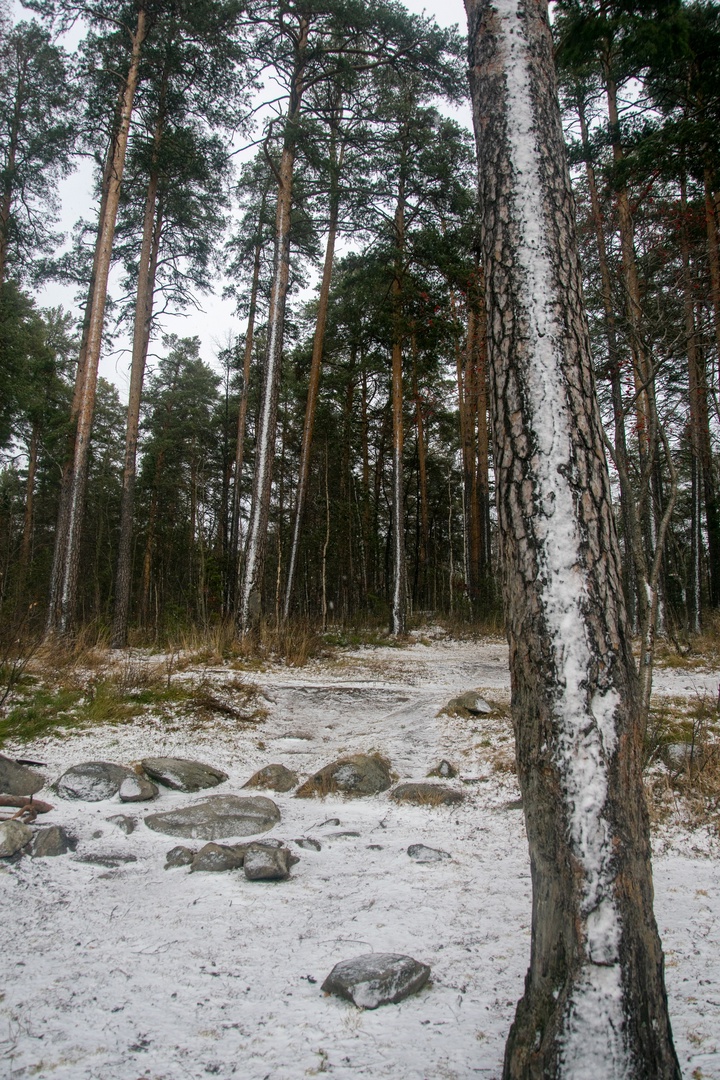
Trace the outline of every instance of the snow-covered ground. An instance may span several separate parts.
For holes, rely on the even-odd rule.
[[[477,686],[502,710],[510,697],[506,646],[500,641],[454,642],[438,636],[402,649],[366,648],[297,669],[277,665],[245,676],[261,686],[268,718],[251,728],[228,720],[163,724],[148,716],[130,725],[86,730],[5,748],[5,752],[49,763],[43,771],[53,780],[70,765],[93,759],[129,764],[145,756],[172,755],[195,758],[226,770],[230,779],[213,793],[234,792],[262,765],[281,762],[304,777],[347,752],[380,751],[401,778],[421,779],[444,757],[459,768],[465,801],[459,808],[393,804],[388,797],[303,799],[272,793],[283,819],[270,835],[287,840],[314,836],[322,850],[291,848],[301,859],[285,882],[249,882],[240,871],[189,874],[187,867],[164,871],[165,853],[180,841],[151,831],[141,823],[145,813],[195,802],[204,796],[166,792],[153,805],[65,802],[49,791],[39,794],[55,806],[42,822],[63,824],[80,838],[76,855],[18,861],[0,867],[2,978],[0,989],[0,1077],[70,1080],[181,1080],[211,1076],[249,1080],[288,1080],[325,1073],[341,1078],[390,1076],[394,1080],[499,1077],[505,1040],[529,959],[530,876],[522,813],[506,805],[518,799],[509,720],[497,716],[470,720],[436,714],[451,697]],[[655,859],[656,911],[666,953],[667,982],[676,1043],[685,1078],[720,1078],[720,868],[717,843],[707,833],[666,826],[660,835]],[[336,962],[371,951],[408,953],[432,967],[431,984],[414,998],[369,1012],[322,993],[319,986]],[[718,672],[659,671],[658,693],[690,697],[717,692]],[[453,859],[423,866],[406,855],[414,842],[445,850]],[[115,868],[77,861],[85,855],[135,855]],[[237,670],[216,667],[201,674],[216,685],[238,678]],[[121,812],[138,818],[130,836],[106,819]]]

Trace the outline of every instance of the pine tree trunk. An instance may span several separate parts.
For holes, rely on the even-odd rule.
[[[574,211],[560,119],[546,2],[522,5],[515,0],[466,0],[471,47],[471,85],[480,168],[483,249],[486,274],[494,441],[512,680],[512,713],[533,880],[531,965],[505,1051],[505,1080],[592,1077],[597,1080],[679,1080],[680,1072],[672,1043],[663,978],[663,958],[653,912],[648,824],[641,777],[642,731],[638,685],[623,601],[620,560],[597,404],[574,229]]]
[[[263,244],[261,232],[266,208],[267,191],[263,190],[258,223],[258,237],[254,252],[253,271],[244,348],[242,386],[239,406],[235,456],[233,492],[230,531],[230,556],[228,572],[229,583],[227,601],[230,608],[234,599],[239,568],[238,564],[240,548],[240,502],[242,474],[244,463],[244,452],[250,377],[254,340],[254,329],[257,305]]]
[[[236,622],[242,636],[257,623],[261,613],[263,568],[271,499],[273,464],[284,333],[285,307],[290,265],[290,241],[293,171],[298,122],[300,114],[309,25],[308,19],[304,16],[300,19],[291,92],[278,180],[273,277],[268,318],[268,338],[256,444],[256,455],[250,515],[246,540],[243,571]]]
[[[705,210],[707,245],[711,284],[711,297],[714,319],[715,335],[718,353],[718,361],[720,364],[720,246],[718,238],[718,223],[716,213],[716,204],[713,194],[713,175],[712,170],[708,165],[704,171]]]
[[[490,454],[488,416],[487,325],[484,292],[484,281],[482,270],[477,267],[478,285],[476,300],[476,329],[474,347],[475,380],[477,389],[477,440],[478,444],[476,484],[480,533],[479,572],[480,599],[485,605],[494,599],[495,588],[493,580],[489,473]]]
[[[327,240],[314,337],[303,431],[293,522],[293,530],[283,610],[283,620],[287,620],[289,616],[295,577],[302,524],[308,487],[313,433],[320,383],[325,335],[339,213],[339,194],[336,181],[331,193]],[[340,165],[334,163],[336,172]]]
[[[134,500],[141,397],[151,330],[155,280],[162,228],[162,207],[156,213],[157,193],[159,178],[156,170],[151,175],[147,192],[139,266],[133,340],[129,397],[127,415],[125,454],[122,483],[120,523],[112,634],[111,644],[113,648],[124,648],[127,642],[131,586],[132,542],[134,522]]]
[[[35,481],[37,471],[39,436],[39,421],[35,420],[32,427],[30,443],[28,449],[28,472],[27,477],[23,534],[20,558],[20,568],[21,592],[24,592],[28,570],[31,563],[34,516]]]
[[[120,97],[116,129],[103,183],[106,195],[101,204],[102,215],[99,221],[92,288],[88,303],[89,308],[84,357],[78,368],[76,424],[72,460],[67,476],[67,504],[60,508],[64,518],[56,536],[56,555],[59,589],[52,589],[47,627],[49,633],[66,634],[70,629],[75,612],[90,435],[93,418],[99,359],[101,350],[105,307],[114,233],[135,91],[138,78],[141,53],[147,30],[146,11],[139,8],[128,71]]]
[[[712,608],[720,607],[720,511],[713,459],[709,419],[707,376],[704,360],[699,346],[694,317],[693,284],[690,257],[690,243],[687,231],[687,220],[688,212],[685,180],[681,185],[681,206],[682,220],[680,237],[683,268],[683,299],[689,384],[691,439],[693,457],[697,460],[702,478],[708,539],[708,565],[710,582],[709,599]],[[698,566],[700,550],[699,546],[692,566]],[[701,494],[698,488],[698,506]]]
[[[22,102],[25,89],[25,79],[20,76],[16,90],[8,143],[7,158],[3,173],[3,188],[0,200],[0,289],[4,283],[6,275],[9,225],[13,202],[13,184],[16,165],[21,123],[22,107]]]
[[[425,608],[427,599],[427,572],[429,541],[429,511],[428,504],[426,443],[423,413],[418,384],[417,361],[417,336],[415,326],[413,325],[411,340],[412,359],[413,397],[415,404],[416,440],[418,463],[419,512],[419,540],[417,558],[417,571],[418,585],[416,592],[416,602]]]
[[[601,276],[601,289],[608,354],[608,375],[611,385],[614,420],[614,457],[620,460],[622,475],[620,481],[620,496],[625,554],[623,558],[625,597],[631,616],[631,625],[635,624],[634,613],[636,609],[635,584],[637,579],[632,546],[634,507],[634,496],[629,483],[623,483],[623,477],[629,481],[629,471],[626,438],[620,354],[617,341],[616,321],[612,293],[612,281],[606,248],[603,219],[595,172],[591,159],[591,151],[584,99],[578,97],[577,106],[593,220],[598,251],[598,260]]]
[[[403,376],[402,337],[402,285],[404,250],[404,187],[401,179],[395,219],[395,271],[391,287],[393,318],[391,399],[392,405],[393,463],[392,512],[392,576],[391,633],[396,636],[404,634],[406,629],[406,587],[404,519],[403,448]]]

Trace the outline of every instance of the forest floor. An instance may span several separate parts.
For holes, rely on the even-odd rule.
[[[238,871],[206,874],[164,869],[165,853],[178,842],[141,824],[145,812],[190,804],[204,796],[165,791],[154,804],[65,802],[48,789],[38,794],[55,807],[43,823],[61,823],[80,839],[77,853],[54,858],[23,857],[0,868],[0,944],[5,972],[0,989],[0,1077],[64,1080],[181,1080],[208,1077],[283,1080],[319,1075],[426,1080],[500,1077],[504,1043],[529,961],[531,872],[513,763],[507,647],[501,640],[454,641],[439,630],[425,632],[404,648],[378,647],[338,650],[301,668],[271,663],[248,672],[230,664],[186,664],[171,675],[170,660],[140,652],[131,659],[136,672],[166,663],[168,682],[204,687],[205,709],[145,706],[119,724],[98,724],[5,743],[4,753],[47,763],[42,772],[52,781],[71,765],[95,759],[130,764],[146,756],[170,755],[197,759],[227,771],[229,779],[212,793],[237,792],[255,770],[281,762],[304,777],[348,752],[380,752],[401,779],[423,779],[444,757],[460,770],[452,784],[466,795],[459,807],[394,804],[388,797],[302,799],[270,792],[283,817],[271,835],[286,841],[300,859],[285,882],[250,882]],[[651,775],[656,913],[665,949],[667,984],[678,1055],[686,1079],[720,1078],[720,842],[717,813],[705,813],[671,781],[658,753]],[[336,962],[370,951],[407,953],[432,967],[431,983],[402,1003],[367,1012],[321,992],[321,984]],[[704,716],[716,701],[720,672],[702,665],[660,668],[655,679],[656,716],[681,724],[683,713]],[[495,708],[493,716],[463,717],[440,713],[450,698],[477,687]],[[407,847],[418,842],[445,851],[452,858],[424,866],[408,856]],[[262,706],[250,721],[212,709],[217,700],[249,702]],[[128,836],[107,819],[120,812],[138,817],[138,827]],[[318,840],[322,850],[298,849],[291,841],[304,836]],[[79,861],[88,855],[109,857],[110,866]],[[111,865],[113,855],[136,859]],[[690,719],[693,733],[706,721]]]

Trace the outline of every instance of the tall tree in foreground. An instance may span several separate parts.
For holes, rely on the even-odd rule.
[[[533,878],[532,961],[506,1048],[505,1078],[590,1077],[600,1080],[679,1078],[663,980],[663,956],[654,916],[648,825],[641,778],[642,726],[637,682],[621,585],[621,573],[582,296],[570,183],[566,167],[546,0],[465,0],[469,26],[471,87],[480,166],[482,243],[487,283],[488,328],[500,529],[505,567],[505,595],[512,678],[512,711]]]

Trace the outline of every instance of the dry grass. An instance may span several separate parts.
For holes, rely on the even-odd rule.
[[[677,698],[666,700],[651,710],[646,745],[647,774],[646,789],[651,819],[658,824],[674,816],[692,829],[709,824],[720,832],[720,724],[717,701],[707,696],[699,696],[693,701]]]

